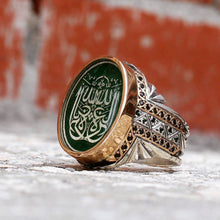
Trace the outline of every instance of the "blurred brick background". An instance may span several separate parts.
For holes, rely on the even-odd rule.
[[[90,0],[4,0],[0,7],[0,102],[7,104],[6,100],[26,107],[18,110],[26,112],[28,108],[39,108],[47,111],[56,112],[63,96],[67,84],[80,70],[90,60],[103,55],[111,55],[134,64],[145,73],[148,80],[156,86],[166,99],[168,104],[183,116],[189,123],[191,129],[219,134],[220,130],[220,94],[219,90],[220,76],[220,2],[216,0],[145,0],[124,0],[120,1]],[[0,111],[2,119],[5,113]],[[6,111],[17,111],[14,109]]]

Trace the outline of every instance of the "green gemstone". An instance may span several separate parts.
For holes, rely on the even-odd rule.
[[[110,60],[106,60],[101,62],[91,64],[91,66],[84,69],[75,80],[70,87],[63,104],[60,121],[60,132],[62,141],[69,149],[77,151],[85,151],[90,149],[96,145],[105,135],[111,127],[117,115],[121,103],[123,88],[122,74],[119,68]]]

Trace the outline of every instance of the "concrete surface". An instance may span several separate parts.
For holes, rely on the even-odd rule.
[[[148,219],[220,219],[220,160],[218,139],[213,136],[192,135],[188,145],[188,149],[183,157],[183,163],[181,167],[169,168],[165,169],[148,167],[143,165],[133,164],[121,167],[113,171],[96,171],[86,170],[60,148],[56,138],[56,117],[50,116],[52,120],[48,123],[43,119],[36,119],[35,127],[27,122],[2,122],[0,126],[0,219],[92,219]]]
[[[139,219],[150,220],[160,219],[203,220],[220,219],[220,151],[219,138],[212,135],[206,135],[194,133],[190,137],[181,167],[169,168],[165,169],[148,167],[143,165],[133,164],[121,167],[113,171],[96,171],[86,170],[62,150],[57,140],[56,133],[56,116],[50,112],[43,112],[34,106],[36,91],[36,86],[38,82],[36,57],[38,53],[38,19],[32,15],[26,24],[29,30],[26,37],[25,50],[26,63],[20,96],[16,101],[7,99],[0,102],[0,220],[21,219],[29,220],[36,219],[69,219],[73,220],[84,219],[88,220]],[[219,13],[210,7],[206,8],[189,4],[183,8],[183,3],[177,2],[173,4],[157,0],[148,5],[148,1],[143,1],[147,11],[154,12],[165,16],[169,15],[175,18],[181,18],[190,23],[205,21],[209,24],[220,25]],[[111,0],[108,4],[123,5],[123,1]],[[190,16],[195,7],[200,10],[194,17]],[[175,7],[181,7],[182,11],[178,11]],[[136,1],[129,1],[132,8],[132,2],[136,4]]]

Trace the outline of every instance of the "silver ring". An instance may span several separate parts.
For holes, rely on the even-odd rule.
[[[189,134],[189,127],[182,117],[173,110],[165,105],[165,100],[162,95],[157,94],[155,86],[147,82],[144,74],[133,65],[120,61],[113,57],[102,57],[89,63],[70,84],[60,110],[58,120],[58,138],[63,149],[70,155],[77,159],[80,163],[93,168],[113,168],[131,162],[136,162],[154,166],[180,165],[181,161],[180,157],[184,152],[186,141]]]
[[[185,148],[187,139],[190,133],[189,127],[185,121],[177,112],[165,105],[166,101],[162,95],[157,94],[156,87],[148,82],[147,81],[143,73],[133,65],[126,62],[127,65],[134,70],[137,82],[138,94],[136,111],[135,116],[133,119],[133,126],[128,135],[126,140],[118,151],[116,152],[115,156],[119,161],[111,166],[116,167],[131,162],[135,162],[142,163],[153,166],[168,166],[172,165],[175,166],[181,164],[180,156],[183,155]]]

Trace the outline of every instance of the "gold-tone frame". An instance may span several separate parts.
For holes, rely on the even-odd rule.
[[[68,92],[70,87],[74,81],[77,77],[77,76],[70,82],[66,90],[65,95],[62,102],[60,106],[57,123],[57,129],[58,139],[61,146],[67,153],[75,158],[81,163],[87,165],[93,165],[100,164],[107,165],[115,162],[114,155],[118,148],[123,142],[127,135],[132,125],[132,120],[135,114],[136,107],[137,103],[137,87],[136,78],[133,71],[128,66],[117,59],[109,56],[105,56],[91,61],[80,71],[79,75],[92,65],[96,63],[108,60],[114,62],[121,72],[123,81],[123,90],[121,103],[115,120],[109,130],[101,140],[95,146],[90,149],[86,151],[82,151],[70,150],[63,142],[61,138],[60,127],[60,120],[62,112],[64,100]]]

